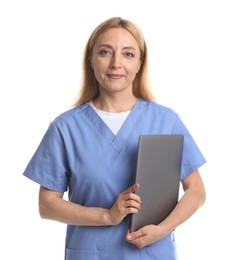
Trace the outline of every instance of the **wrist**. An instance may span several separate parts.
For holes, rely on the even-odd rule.
[[[104,225],[108,225],[109,227],[109,225],[113,225],[110,213],[110,210],[108,209],[104,209],[103,214],[103,219]]]
[[[172,225],[163,221],[163,222],[158,225],[158,227],[162,228],[161,229],[162,235],[165,236],[167,235],[175,229],[174,225]]]

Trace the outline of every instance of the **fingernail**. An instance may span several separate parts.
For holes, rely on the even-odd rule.
[[[127,239],[130,240],[131,239],[131,235],[127,235]]]

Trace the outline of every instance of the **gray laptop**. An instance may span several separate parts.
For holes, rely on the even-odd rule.
[[[169,135],[141,135],[139,138],[139,144],[137,161],[136,172],[136,182],[140,184],[140,188],[135,192],[141,197],[142,203],[140,212],[136,214],[131,214],[131,231],[135,231],[148,224],[158,224],[169,215],[178,202],[180,182],[181,161],[183,148],[183,142],[184,140],[183,135]]]

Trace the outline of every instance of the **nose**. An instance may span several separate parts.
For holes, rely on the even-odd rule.
[[[116,69],[121,68],[121,58],[118,54],[114,54],[111,59],[111,68]]]

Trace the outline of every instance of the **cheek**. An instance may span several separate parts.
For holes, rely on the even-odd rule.
[[[135,67],[133,64],[129,66],[126,66],[127,72],[128,70],[128,73],[134,77],[136,77],[134,76],[138,73],[139,69],[139,65],[135,65]]]
[[[99,73],[105,71],[106,66],[105,62],[101,62],[100,60],[100,62],[97,60],[95,60],[91,62],[91,65],[94,71],[98,71],[96,72]]]
[[[95,67],[94,70],[94,74],[97,81],[99,82],[105,78],[105,74],[101,68],[99,67]]]
[[[135,61],[129,61],[124,64],[125,67],[131,72],[135,72],[135,73],[139,70],[140,66],[140,64],[137,60]]]

